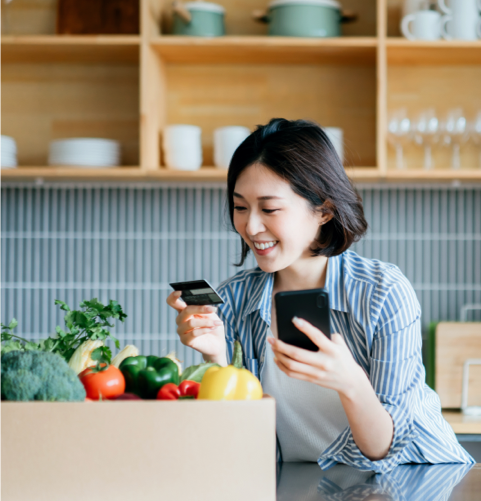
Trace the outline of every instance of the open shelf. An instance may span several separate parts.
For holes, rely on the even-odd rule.
[[[1,37],[2,57],[2,63],[139,63],[140,36],[134,35],[80,35],[76,36],[58,35],[26,35],[20,36],[9,35]]]
[[[353,37],[320,39],[310,38],[252,36],[229,36],[214,38],[170,36],[160,36],[151,40],[151,45],[166,63],[199,64],[316,64],[324,63],[329,64],[374,64],[376,55],[377,37]]]
[[[397,65],[481,65],[481,41],[462,41],[458,40],[448,41],[444,40],[436,41],[412,41],[401,38],[388,38],[386,41],[387,53],[387,60],[388,64]]]

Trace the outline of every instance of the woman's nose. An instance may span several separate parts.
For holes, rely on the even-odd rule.
[[[248,218],[246,229],[247,234],[253,236],[257,235],[257,234],[265,231],[265,227],[260,217],[252,213],[251,213]]]

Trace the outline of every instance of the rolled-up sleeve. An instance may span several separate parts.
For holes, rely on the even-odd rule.
[[[362,470],[367,470],[383,473],[390,471],[401,462],[404,448],[417,437],[413,422],[413,414],[416,407],[420,385],[424,384],[425,371],[422,362],[421,308],[410,282],[395,268],[379,282],[372,295],[370,311],[372,323],[372,341],[370,355],[369,379],[380,402],[392,418],[394,426],[393,440],[386,456],[382,460],[372,461],[364,456],[355,443],[349,427],[323,452],[318,462],[322,469],[327,469],[339,462],[354,466]]]

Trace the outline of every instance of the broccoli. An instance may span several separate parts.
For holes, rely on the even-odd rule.
[[[47,401],[83,401],[87,395],[83,385],[75,373],[61,356],[52,352],[36,351],[23,351],[15,350],[1,355],[1,400],[26,401],[36,400]]]

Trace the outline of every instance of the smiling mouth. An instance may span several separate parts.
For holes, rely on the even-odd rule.
[[[259,250],[265,250],[275,246],[278,242],[279,241],[270,241],[272,242],[261,243],[253,242],[255,248]]]

